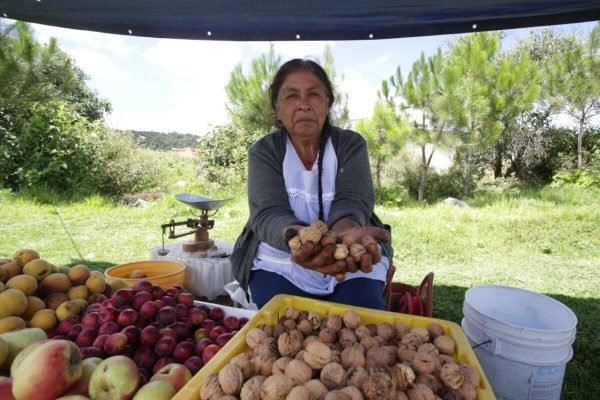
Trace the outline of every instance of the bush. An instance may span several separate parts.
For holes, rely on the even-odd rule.
[[[580,170],[573,170],[560,172],[553,177],[553,185],[558,186],[566,183],[570,183],[585,187],[596,187],[600,188],[600,146],[594,148],[588,158],[588,163],[586,167]]]

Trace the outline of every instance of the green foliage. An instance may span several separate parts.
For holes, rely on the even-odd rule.
[[[153,150],[170,150],[174,148],[183,148],[188,147],[195,148],[200,140],[199,136],[192,134],[186,134],[174,132],[167,133],[150,131],[137,131],[134,130],[126,132],[130,133],[135,143],[141,147]]]
[[[598,145],[591,150],[589,157],[589,162],[584,168],[580,169],[561,172],[557,174],[553,177],[553,184],[557,186],[569,183],[585,187],[593,187],[600,188],[600,145]]]
[[[231,125],[217,127],[211,132],[203,137],[198,147],[198,158],[199,162],[198,177],[204,185],[214,184],[213,191],[219,187],[224,188],[231,188],[238,187],[245,184],[247,177],[247,154],[251,145],[265,133],[260,131],[249,132]]]

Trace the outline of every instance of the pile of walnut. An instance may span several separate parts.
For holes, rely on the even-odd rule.
[[[330,245],[335,245],[334,259],[339,260],[344,260],[350,255],[358,265],[361,266],[361,258],[367,254],[367,249],[373,247],[371,254],[379,254],[376,241],[370,236],[365,236],[361,238],[360,243],[350,236],[338,237],[335,231],[328,230],[326,223],[320,220],[316,220],[308,226],[302,228],[298,230],[298,234],[289,240],[288,244],[292,252],[299,250],[303,243],[311,242],[322,247]],[[372,263],[377,263],[380,259],[374,259]],[[370,270],[366,271],[362,268],[363,272],[370,272]]]
[[[452,357],[456,349],[455,341],[445,334],[441,326],[434,322],[426,327],[416,326],[412,328],[402,323],[384,323],[362,325],[358,313],[349,309],[342,315],[332,315],[324,319],[318,312],[299,311],[289,306],[277,324],[256,326],[247,332],[246,341],[250,351],[237,354],[219,372],[208,375],[200,387],[200,397],[204,400],[230,399],[253,400],[362,400],[384,400],[388,399],[425,400],[447,399],[460,400],[475,400],[480,378],[478,371],[469,365],[458,363]]]

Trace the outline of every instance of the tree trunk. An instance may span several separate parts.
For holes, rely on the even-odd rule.
[[[424,195],[428,168],[428,164],[426,158],[425,150],[425,146],[423,144],[421,147],[422,162],[422,166],[420,176],[418,191],[418,200],[421,204],[424,200]]]
[[[579,128],[577,144],[577,165],[580,170],[583,168],[583,156],[582,152],[583,152],[582,148],[583,144],[583,139],[585,115],[583,109],[582,111],[579,120]]]
[[[502,170],[503,152],[500,144],[498,142],[495,146],[494,151],[494,157],[493,166],[494,174],[494,178],[497,179],[502,176]]]
[[[463,199],[467,198],[470,191],[471,181],[473,152],[471,144],[470,146],[469,144],[468,149],[466,167],[465,175],[463,183]]]

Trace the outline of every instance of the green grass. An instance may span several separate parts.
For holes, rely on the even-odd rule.
[[[574,311],[579,319],[573,359],[567,366],[562,399],[597,399],[597,378],[600,374],[600,346],[597,336],[600,323],[600,191],[573,187],[547,188],[508,195],[493,194],[482,195],[469,201],[471,208],[462,209],[440,203],[423,207],[416,205],[398,209],[378,207],[377,211],[382,220],[392,225],[397,280],[417,285],[427,272],[434,271],[434,316],[460,324],[464,294],[468,288],[481,284],[500,284],[526,288],[556,298]],[[18,249],[26,247],[37,249],[44,258],[59,265],[72,265],[82,262],[100,270],[119,263],[149,259],[151,248],[161,243],[161,225],[171,219],[182,220],[190,215],[187,207],[170,195],[146,208],[133,208],[97,197],[70,202],[56,200],[56,205],[38,204],[28,199],[0,191],[0,257],[10,257]],[[233,242],[247,218],[246,196],[242,193],[235,193],[234,200],[218,211],[211,237]],[[214,195],[222,199],[228,195]]]

